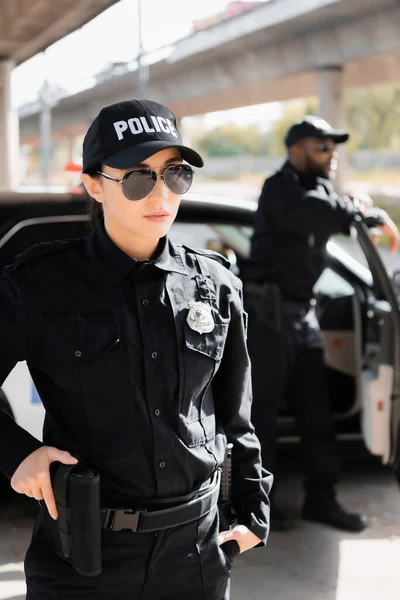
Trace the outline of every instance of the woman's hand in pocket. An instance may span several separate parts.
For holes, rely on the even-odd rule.
[[[227,531],[221,531],[218,536],[218,540],[219,546],[229,541],[234,540],[238,543],[241,553],[246,551],[258,545],[262,541],[244,525],[235,525],[231,530]]]

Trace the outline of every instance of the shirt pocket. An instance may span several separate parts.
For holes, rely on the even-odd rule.
[[[184,370],[184,384],[180,412],[181,434],[188,446],[193,447],[204,443],[215,437],[215,414],[212,387],[212,380],[219,367],[223,355],[229,324],[216,324],[212,332],[200,334],[192,329],[185,323]]]
[[[222,324],[215,324],[214,329],[210,332],[201,334],[193,330],[185,323],[185,342],[188,349],[206,356],[216,361],[221,360],[223,353],[225,343],[229,324],[226,323]]]
[[[62,323],[47,324],[41,328],[36,350],[40,361],[52,365],[56,363],[60,364],[90,364],[98,361],[120,350],[120,328],[118,323],[112,321],[102,322],[79,318],[67,320]]]

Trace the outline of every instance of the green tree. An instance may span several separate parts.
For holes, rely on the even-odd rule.
[[[396,150],[400,149],[400,88],[392,86],[381,86],[364,90],[354,90],[347,92],[345,96],[346,118],[347,124],[351,134],[349,145],[349,150],[364,149],[391,149]]]
[[[252,155],[260,155],[268,153],[270,142],[270,136],[260,130],[255,123],[246,127],[240,127],[235,124],[225,124],[227,125],[218,126],[212,130],[205,133],[198,138],[197,142],[201,150],[210,157],[225,156]]]

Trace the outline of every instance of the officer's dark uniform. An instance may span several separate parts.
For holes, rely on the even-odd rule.
[[[101,500],[103,507],[135,507],[156,499],[174,499],[203,488],[223,461],[226,439],[233,443],[233,502],[239,520],[265,542],[268,534],[268,492],[272,477],[261,469],[259,444],[250,421],[250,372],[246,345],[240,281],[221,264],[217,255],[179,246],[163,238],[157,259],[140,262],[130,258],[109,239],[101,222],[89,237],[41,245],[27,251],[3,272],[0,291],[1,347],[1,378],[2,382],[18,360],[26,360],[46,410],[44,443],[74,453],[101,473]],[[224,600],[233,557],[239,551],[236,541],[225,550],[217,545],[218,516],[215,510],[195,522],[153,533],[103,531],[103,574],[95,578],[84,577],[52,552],[39,519],[25,561],[29,600],[90,599],[197,600]],[[4,413],[0,413],[0,466],[9,476],[40,443],[17,425]],[[207,303],[212,309],[215,326],[211,332],[199,334],[185,322],[192,301]]]
[[[248,345],[253,371],[253,408],[252,419],[262,446],[263,464],[274,473],[275,467],[276,441],[276,424],[278,411],[285,399],[291,402],[303,440],[307,495],[329,502],[333,499],[333,489],[339,478],[340,472],[339,458],[335,448],[328,391],[326,385],[323,352],[318,324],[312,303],[314,285],[324,269],[326,244],[330,236],[337,233],[348,234],[350,225],[357,211],[352,202],[348,203],[336,194],[329,180],[309,174],[299,174],[288,161],[282,169],[265,181],[259,201],[249,263],[244,270],[245,284],[245,304],[249,314],[249,328]],[[281,319],[270,309],[269,314],[252,289],[254,282],[260,291],[265,283],[276,284],[271,287],[280,294],[280,300],[269,291],[269,303],[278,302],[281,310]],[[376,218],[369,218],[369,225],[383,223],[376,209]]]

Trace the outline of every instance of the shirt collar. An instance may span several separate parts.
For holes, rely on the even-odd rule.
[[[116,277],[120,280],[130,273],[133,268],[142,265],[146,268],[152,266],[167,272],[175,272],[187,275],[187,270],[182,258],[179,247],[166,236],[160,239],[159,253],[156,259],[140,261],[130,257],[113,242],[108,235],[105,229],[103,220],[98,224],[89,238],[89,243],[96,258],[107,265]]]
[[[317,183],[325,185],[329,187],[331,184],[330,180],[314,173],[310,172],[300,173],[296,169],[288,159],[283,166],[282,170],[292,175],[296,181],[301,183],[306,189],[313,189]]]
[[[180,247],[176,244],[169,238],[167,236],[161,240],[164,241],[164,249],[155,261],[155,266],[160,269],[166,271],[170,272],[174,272],[186,275],[188,274],[186,266],[182,258],[182,255],[180,251]]]

